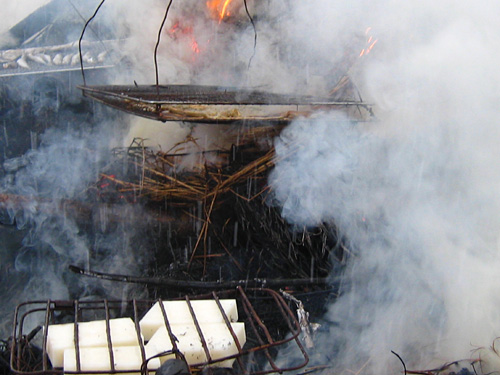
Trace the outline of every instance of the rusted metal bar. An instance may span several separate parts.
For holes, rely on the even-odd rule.
[[[79,309],[79,305],[78,301],[75,301],[74,306],[74,336],[73,338],[75,347],[76,365],[77,372],[81,372],[80,348],[79,341],[79,328],[78,321]],[[47,329],[48,331],[48,327],[47,325]]]
[[[178,354],[179,350],[177,344],[177,339],[173,333],[172,330],[169,320],[164,307],[163,300],[159,299],[158,302],[161,310],[165,325],[166,328],[172,345],[172,351],[176,354],[176,358],[178,358]]]
[[[243,301],[243,306],[245,311],[251,318],[249,320],[252,327],[255,335],[260,345],[264,348],[264,352],[267,359],[272,368],[279,373],[279,367],[277,367],[272,358],[267,348],[273,344],[273,340],[269,333],[266,326],[264,325],[262,321],[253,308],[242,288],[238,287],[238,291],[239,291]],[[266,337],[268,341],[266,346],[266,342],[262,338],[255,324],[256,324],[263,330]]]
[[[212,291],[212,294],[213,298],[217,305],[223,317],[225,323],[227,327],[228,328],[237,348],[239,354],[241,354],[236,357],[236,360],[243,374],[247,374],[247,372],[245,368],[244,367],[241,357],[241,355],[243,352],[242,348],[237,336],[232,327],[227,315],[224,310],[222,306],[216,293]]]
[[[51,310],[50,308],[51,304],[50,299],[47,303],[47,307],[45,315],[44,325],[43,336],[42,348],[42,352],[45,353],[47,352],[47,346],[48,330],[51,314]],[[48,357],[44,354],[42,357],[42,369],[44,370],[48,369]]]
[[[113,373],[115,371],[114,356],[112,343],[110,325],[110,318],[108,301],[105,298],[104,303],[105,317],[106,333],[107,345],[109,354],[110,362],[110,366]],[[82,371],[79,368],[78,371]]]
[[[259,279],[235,280],[223,282],[213,281],[194,281],[155,277],[139,277],[127,275],[113,274],[105,273],[92,270],[86,270],[70,264],[69,268],[72,272],[87,276],[106,280],[122,282],[147,284],[174,287],[181,289],[187,289],[218,290],[239,287],[248,288],[265,287],[263,286],[271,287],[327,285],[328,278],[284,279]]]
[[[145,374],[148,374],[147,369],[146,356],[144,344],[142,339],[141,330],[139,323],[139,315],[138,311],[137,300],[135,299],[134,298],[132,302],[133,306],[133,311],[134,319],[133,319],[137,335],[137,337],[141,353],[141,357],[143,365],[145,364]],[[142,372],[142,367],[141,369],[141,374]]]
[[[185,299],[192,318],[197,332],[199,336],[201,343],[207,359],[208,364],[209,363],[213,362],[203,333],[195,313],[191,304],[188,296],[186,296]]]

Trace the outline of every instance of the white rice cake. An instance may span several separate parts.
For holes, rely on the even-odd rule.
[[[224,323],[223,316],[216,303],[215,300],[194,300],[190,301],[195,315],[199,323]],[[165,327],[165,322],[159,302],[156,302],[152,307],[139,322],[142,334],[145,340],[149,340],[160,327]],[[163,305],[170,325],[183,323],[194,324],[189,308],[186,301],[163,301]],[[234,322],[238,320],[238,316],[236,300],[232,299],[221,299],[219,301],[230,322]]]
[[[71,348],[75,349],[74,338],[74,322],[69,324],[49,325],[47,332],[47,353],[51,362],[53,367],[63,367],[64,350]],[[79,348],[96,347],[103,347],[107,348],[108,344],[106,329],[106,320],[95,321],[78,323],[78,338]],[[109,319],[111,341],[113,347],[124,346],[135,346],[139,345],[138,337],[135,325],[131,318]]]
[[[234,340],[228,328],[225,323],[201,323],[200,327],[204,337],[212,360],[216,360],[222,358],[232,355],[238,354],[238,349]],[[173,335],[177,338],[178,342],[176,342],[178,348],[185,357],[189,365],[204,363],[208,361],[196,328],[193,324],[175,324],[171,326]],[[147,357],[151,357],[155,355],[172,349],[172,344],[166,327],[161,327],[153,336],[146,346]],[[245,324],[241,322],[231,323],[231,326],[237,337],[240,347],[243,347],[246,341]],[[220,367],[232,367],[235,358],[213,364],[213,366]],[[160,357],[162,363],[175,356],[172,354]]]
[[[80,361],[80,372],[91,371],[111,371],[111,359],[107,347],[90,347],[79,349]],[[113,348],[113,357],[115,370],[122,370],[124,371],[137,370],[137,373],[127,373],[127,375],[139,375],[143,361],[141,351],[139,346],[118,346]],[[64,351],[64,371],[77,371],[76,358],[76,351],[73,347]],[[148,361],[148,370],[155,370],[160,367],[160,361],[157,357]]]

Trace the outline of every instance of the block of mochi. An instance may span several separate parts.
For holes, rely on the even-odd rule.
[[[200,327],[212,360],[216,360],[239,353],[234,339],[225,323],[200,323]],[[202,345],[201,340],[196,328],[193,324],[172,324],[171,329],[173,334],[177,340],[176,343],[178,348],[184,355],[188,364],[191,365],[208,362],[207,357]],[[146,353],[149,358],[155,355],[172,349],[172,344],[166,327],[160,327],[146,345]],[[245,324],[241,322],[231,323],[232,329],[236,335],[241,348],[246,342]],[[216,363],[212,366],[223,367],[231,367],[235,359],[234,358]],[[162,363],[171,358],[175,358],[173,354],[171,354],[160,357]]]
[[[67,324],[63,324],[49,325],[47,331],[47,353],[51,362],[53,367],[63,367],[64,350],[72,348],[75,349],[74,333],[74,322]],[[105,319],[97,321],[85,322],[78,323],[78,340],[79,348],[96,347],[103,347],[107,348],[108,344]],[[113,347],[124,346],[139,346],[138,337],[134,322],[129,318],[120,318],[118,319],[109,319],[111,342]]]
[[[105,372],[106,371],[111,371],[111,359],[108,347],[87,347],[79,349],[80,361],[80,372],[95,371]],[[113,348],[113,359],[115,370],[130,371],[137,370],[137,373],[127,373],[127,375],[139,375],[143,361],[141,351],[139,346],[118,346]],[[76,351],[73,347],[64,351],[64,372],[72,371],[77,372]],[[148,370],[155,370],[160,367],[160,359],[154,358],[148,362]]]
[[[224,318],[215,300],[194,300],[190,302],[198,322],[201,323],[224,323]],[[139,322],[142,334],[145,340],[149,340],[160,327],[165,327],[165,322],[159,302],[156,302],[152,307]],[[170,325],[174,324],[185,323],[193,324],[193,320],[186,301],[163,301],[163,305]],[[234,322],[238,320],[238,316],[236,300],[232,299],[221,299],[219,301],[230,322]]]

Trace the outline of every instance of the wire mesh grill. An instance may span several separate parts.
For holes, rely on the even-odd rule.
[[[158,301],[172,345],[169,351],[178,359],[184,360],[184,356],[177,346],[168,315],[163,305],[163,300],[158,300],[142,300],[120,301],[107,300],[89,301],[35,301],[23,303],[16,308],[13,329],[13,336],[10,365],[13,372],[21,375],[80,374],[148,373],[147,364],[151,358],[147,358],[139,321],[145,313]],[[196,371],[227,360],[234,359],[233,372],[240,374],[264,374],[294,370],[304,367],[308,362],[308,356],[299,339],[300,325],[289,307],[279,294],[269,289],[245,289],[239,287],[233,290],[218,292],[185,298],[200,341],[208,360],[190,365],[190,371]],[[76,355],[76,371],[67,371],[52,366],[47,351],[47,327],[60,323],[80,323],[98,319],[105,320],[107,345],[110,361],[111,369],[103,371],[81,371],[79,340],[74,340]],[[200,300],[214,300],[218,308],[237,348],[236,354],[221,358],[213,359],[208,348],[207,339],[200,328],[199,317],[195,314],[191,301]],[[115,368],[110,330],[110,319],[118,317],[129,317],[133,319],[141,353],[142,367],[124,370]],[[240,342],[220,301],[228,298],[236,300],[239,314],[239,321],[245,323],[247,341],[244,345]],[[278,348],[293,345],[300,358],[283,364],[282,360],[277,364],[276,355]],[[43,330],[39,327],[32,331],[33,322],[43,325]],[[74,324],[74,337],[78,338],[78,324]]]
[[[345,109],[351,107],[369,112],[371,106],[363,102],[350,100],[338,101],[328,97],[302,96],[282,94],[227,87],[211,86],[182,85],[141,86],[79,86],[84,95],[117,109],[140,116],[161,121],[180,121],[215,124],[223,124],[239,122],[254,123],[286,123],[299,116],[307,116],[320,110]]]

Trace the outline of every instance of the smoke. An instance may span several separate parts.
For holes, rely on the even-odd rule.
[[[379,41],[372,54],[357,66],[354,76],[362,93],[375,104],[378,121],[362,125],[350,122],[339,114],[327,113],[294,122],[282,134],[276,145],[279,161],[270,179],[285,219],[300,225],[314,225],[323,221],[334,222],[349,240],[350,262],[343,276],[346,285],[344,294],[330,307],[325,319],[328,333],[322,335],[325,358],[330,358],[337,370],[371,373],[399,372],[402,366],[390,350],[400,354],[410,369],[425,369],[448,362],[473,356],[472,351],[481,346],[489,346],[500,333],[500,280],[497,274],[499,266],[500,201],[498,196],[500,175],[496,167],[499,160],[499,97],[500,71],[497,66],[498,53],[493,46],[500,30],[492,15],[498,14],[500,4],[489,1],[479,7],[471,1],[420,2],[413,4],[385,1],[375,4],[356,1],[343,8],[341,2],[312,2],[326,12],[339,7],[322,29],[323,34],[336,35],[345,26],[346,30],[365,21],[377,35]],[[298,6],[303,16],[308,13],[310,3]],[[314,44],[315,34],[308,38]]]
[[[121,134],[121,129],[112,123],[104,122],[96,126],[69,126],[63,129],[55,127],[43,133],[40,145],[19,158],[27,161],[25,165],[5,176],[2,181],[2,193],[14,197],[7,207],[7,217],[3,217],[3,223],[14,225],[23,238],[9,238],[2,244],[2,283],[1,298],[6,302],[2,304],[1,315],[6,317],[12,314],[16,305],[22,302],[47,299],[102,298],[128,298],[144,296],[140,288],[128,289],[124,286],[78,277],[68,270],[69,264],[87,268],[95,268],[117,273],[139,274],[151,259],[151,250],[143,239],[150,224],[139,205],[122,205],[114,208],[100,202],[94,187],[99,178],[99,174],[111,160],[110,145],[113,139]],[[9,335],[11,320],[3,318],[1,332],[5,335]],[[24,204],[17,204],[16,196],[28,201]],[[7,227],[3,227],[2,232],[8,231]],[[33,326],[42,322],[32,322]]]
[[[365,25],[351,25],[348,20],[338,16],[342,11],[341,7],[327,2],[319,2],[317,7],[300,4],[288,0],[262,1],[247,0],[247,6],[255,26],[255,31],[242,1],[231,1],[230,6],[231,15],[221,23],[216,19],[205,2],[201,3],[196,0],[172,1],[161,36],[157,54],[159,82],[164,84],[189,83],[197,84],[257,87],[264,90],[292,93],[303,93],[311,90],[311,80],[318,78],[315,94],[323,94],[317,91],[327,83],[333,86],[341,70],[338,65],[346,63],[346,49],[354,48],[358,54],[362,47]],[[105,5],[105,11],[121,21],[117,29],[120,34],[132,36],[121,44],[123,54],[130,63],[121,78],[141,84],[155,83],[154,52],[161,23],[166,11],[166,4],[155,0],[140,3],[108,1]],[[328,20],[334,17],[336,21],[332,24]],[[312,34],[315,39],[313,43],[309,40]],[[257,41],[254,49],[255,32],[257,36]]]
[[[173,1],[158,53],[159,83],[183,83],[252,86],[271,91],[324,94],[334,87],[339,78],[348,71],[366,100],[375,104],[378,121],[362,125],[353,123],[339,113],[324,113],[292,123],[275,144],[280,160],[270,180],[287,221],[300,225],[314,225],[323,221],[333,221],[349,241],[352,254],[345,275],[346,292],[331,306],[325,318],[327,329],[323,354],[342,370],[378,372],[400,371],[399,364],[389,350],[397,351],[413,368],[425,368],[448,361],[470,357],[473,348],[488,345],[499,333],[498,235],[500,231],[499,200],[500,175],[496,167],[499,156],[499,95],[500,80],[497,17],[500,5],[495,1],[421,1],[417,2],[315,0],[304,2],[283,0],[247,1],[257,29],[257,46],[254,51],[254,31],[241,3],[234,8],[233,21],[217,23],[200,0]],[[110,227],[99,221],[100,234],[91,237],[84,235],[78,225],[62,213],[57,218],[39,213],[33,205],[32,210],[12,211],[12,217],[26,235],[14,259],[14,272],[26,274],[28,289],[17,299],[29,301],[32,297],[67,298],[100,294],[96,284],[76,284],[65,271],[67,263],[88,264],[92,259],[108,271],[139,273],[149,254],[143,243],[139,247],[126,222]],[[51,199],[79,199],[107,161],[109,142],[117,130],[108,123],[89,133],[67,129],[46,133],[42,147],[29,153],[30,165],[3,181],[4,191],[27,196],[40,194]],[[117,37],[127,38],[120,45],[126,68],[113,73],[113,84],[150,84],[155,82],[154,51],[158,32],[165,10],[165,2],[149,1],[107,1],[97,18],[112,21]],[[358,59],[368,26],[379,40],[371,55]]]
[[[49,0],[30,0],[22,3],[12,2],[7,2],[1,5],[3,8],[2,13],[6,16],[2,17],[2,22],[0,26],[0,34],[3,34],[7,32],[9,28],[13,26],[27,16],[36,9],[41,6],[47,3]],[[7,43],[12,42],[11,38],[7,35],[3,35],[0,38],[0,47]]]

